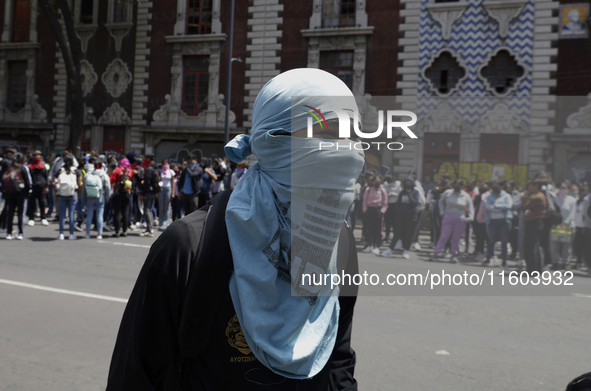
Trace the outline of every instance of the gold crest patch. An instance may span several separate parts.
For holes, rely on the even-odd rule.
[[[242,354],[247,355],[251,354],[252,352],[248,345],[238,320],[237,315],[234,315],[230,320],[227,327],[225,335],[228,339],[228,343],[233,347],[240,351]]]

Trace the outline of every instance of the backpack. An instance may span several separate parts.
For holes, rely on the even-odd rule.
[[[25,186],[19,169],[10,169],[2,176],[3,188],[5,193],[10,194],[16,193],[21,191]]]
[[[85,190],[87,198],[99,198],[101,195],[102,183],[102,179],[97,175],[92,173],[87,175],[85,179]]]
[[[560,225],[563,221],[559,206],[557,204],[554,198],[550,193],[546,191],[545,193],[547,202],[547,207],[546,214],[544,219],[551,225]]]
[[[116,188],[117,193],[121,193],[128,192],[132,187],[132,182],[130,181],[128,172],[129,172],[127,168],[124,168],[120,179],[117,185],[117,190]]]
[[[58,175],[58,195],[64,197],[72,197],[76,192],[78,188],[77,181],[77,177],[74,171],[68,173],[66,169],[62,168]]]
[[[162,189],[163,184],[161,180],[161,176],[159,170],[155,169],[151,179],[152,183],[151,184],[151,188],[154,193],[159,193]]]

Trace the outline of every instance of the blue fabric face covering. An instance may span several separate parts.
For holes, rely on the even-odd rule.
[[[276,373],[289,378],[301,379],[313,377],[324,367],[332,353],[337,333],[339,315],[338,288],[312,286],[302,281],[303,274],[328,274],[336,272],[336,258],[338,237],[348,209],[354,198],[354,186],[364,164],[364,152],[343,147],[349,140],[330,140],[320,150],[318,138],[291,137],[291,133],[306,128],[306,111],[299,108],[310,106],[321,112],[327,120],[338,117],[330,108],[335,106],[330,97],[351,97],[338,100],[340,109],[352,113],[357,109],[352,93],[340,79],[324,71],[308,68],[288,71],[269,81],[260,92],[254,105],[252,135],[240,135],[225,146],[226,154],[237,163],[253,153],[259,160],[242,177],[232,194],[226,212],[226,221],[234,265],[229,287],[236,313],[249,346],[259,361]]]

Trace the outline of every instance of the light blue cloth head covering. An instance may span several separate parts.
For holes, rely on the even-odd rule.
[[[290,137],[289,133],[306,128],[309,107],[313,107],[322,113],[327,121],[338,116],[331,109],[336,101],[328,97],[346,97],[337,99],[338,108],[352,114],[357,108],[352,92],[340,79],[322,70],[308,68],[288,71],[269,81],[260,92],[254,104],[251,136],[240,135],[226,145],[225,150],[230,159],[238,163],[252,153],[259,159],[242,177],[232,194],[226,212],[226,221],[234,265],[229,287],[236,313],[248,344],[259,361],[276,373],[289,378],[302,379],[314,376],[324,367],[332,353],[336,339],[339,315],[338,288],[302,285],[302,273],[336,273],[336,258],[338,237],[348,209],[353,201],[355,184],[364,162],[363,152],[353,149],[319,148],[319,138]]]

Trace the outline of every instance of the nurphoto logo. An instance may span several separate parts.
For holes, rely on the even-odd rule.
[[[373,139],[381,136],[385,127],[386,131],[386,136],[389,140],[393,138],[393,129],[398,128],[402,129],[410,138],[417,139],[416,134],[409,128],[417,122],[417,118],[416,114],[410,111],[402,110],[387,110],[384,116],[384,110],[378,110],[378,127],[376,131],[368,133],[362,131],[359,127],[359,114],[356,110],[353,115],[353,129],[356,136],[359,140],[353,143],[346,144],[323,141],[319,142],[319,149],[334,147],[344,149],[369,150],[373,144],[379,150],[382,145],[391,150],[402,150],[404,146],[401,142],[366,142],[362,139]],[[307,119],[307,138],[314,138],[313,134],[314,118],[319,125],[321,129],[328,128],[328,122],[321,111],[311,106],[304,106],[311,110],[303,110],[312,116]],[[351,139],[351,119],[349,114],[344,110],[335,108],[330,110],[337,114],[339,124],[338,139]],[[406,121],[400,121],[395,119],[398,117],[409,117],[410,119]]]

